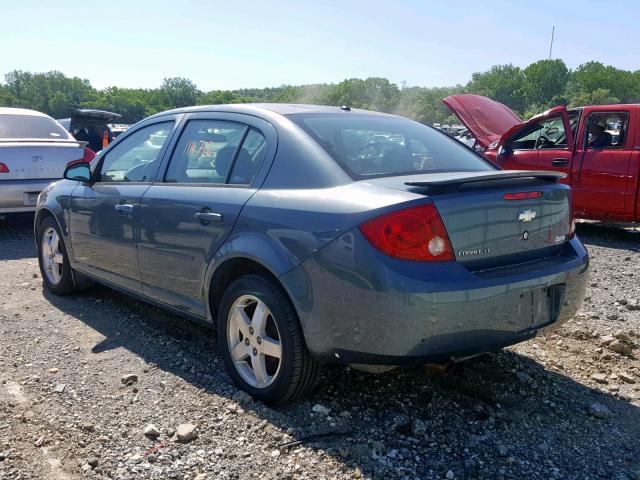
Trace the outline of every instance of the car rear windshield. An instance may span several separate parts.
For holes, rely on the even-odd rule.
[[[455,140],[436,130],[420,123],[399,117],[346,113],[342,114],[293,114],[288,117],[311,135],[354,179],[373,177],[456,171],[484,171],[494,169],[478,155]]]
[[[57,122],[49,117],[45,117],[32,115],[0,114],[0,139],[69,139],[71,135]]]

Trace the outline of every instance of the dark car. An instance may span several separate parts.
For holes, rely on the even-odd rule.
[[[215,325],[221,354],[232,380],[257,398],[277,403],[300,397],[315,385],[322,362],[339,362],[365,366],[391,366],[457,360],[529,339],[570,319],[583,299],[588,268],[588,254],[574,233],[568,186],[560,184],[558,172],[502,171],[470,149],[431,127],[400,117],[346,108],[282,105],[226,105],[185,108],[154,115],[131,127],[90,163],[71,162],[63,179],[41,194],[34,226],[45,287],[58,295],[72,292],[91,279],[186,317]]]
[[[87,142],[87,147],[94,152],[100,151],[113,140],[115,136],[108,124],[121,117],[119,114],[102,110],[90,109],[76,109],[70,118],[58,119],[58,122],[71,133],[76,140]]]

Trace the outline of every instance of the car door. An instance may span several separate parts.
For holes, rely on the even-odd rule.
[[[228,113],[192,114],[185,119],[184,127],[172,147],[172,153],[163,166],[157,182],[144,192],[140,206],[140,237],[138,243],[139,257],[143,294],[201,317],[206,317],[203,296],[203,286],[206,270],[214,255],[230,234],[243,206],[257,190],[264,179],[265,164],[270,162],[275,153],[276,143],[275,129],[268,123],[254,117]]]
[[[556,115],[545,120],[538,139],[538,169],[543,170],[558,171],[566,174],[566,177],[560,182],[571,185],[571,174],[574,156],[574,126],[577,125],[577,118],[578,113],[574,111],[570,114],[563,110]]]
[[[580,131],[580,141],[575,155],[579,159],[579,172],[573,184],[574,209],[578,215],[593,219],[606,220],[622,220],[633,216],[635,192],[635,175],[630,170],[630,162],[635,143],[634,130],[629,128],[630,124],[635,124],[636,109],[621,108],[617,109],[591,109],[585,113],[585,118]]]
[[[570,172],[573,153],[573,133],[571,129],[569,115],[564,106],[553,108],[541,115],[534,117],[524,124],[516,127],[516,131],[505,134],[505,140],[499,158],[500,165],[505,169],[534,169],[559,171],[568,174],[563,183],[570,183]]]
[[[142,195],[149,187],[157,172],[169,137],[173,130],[177,117],[173,116],[137,127],[124,135],[98,159],[91,183],[79,185],[74,191],[69,214],[70,236],[74,258],[77,268],[134,291],[140,291],[140,277],[138,265],[137,247],[138,209]]]

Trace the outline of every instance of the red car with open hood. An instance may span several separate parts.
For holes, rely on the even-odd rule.
[[[599,105],[568,109],[564,106],[558,106],[525,121],[503,104],[482,96],[470,94],[461,94],[444,98],[444,102],[459,118],[474,136],[478,147],[488,159],[505,169],[550,170],[562,172],[567,175],[563,182],[572,186],[574,211],[577,217],[596,220],[632,222],[640,220],[640,201],[639,190],[640,168],[640,104]]]

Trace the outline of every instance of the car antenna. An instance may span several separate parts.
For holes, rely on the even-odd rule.
[[[347,111],[351,111],[351,107],[348,105],[343,105],[339,108],[341,108],[341,110]]]

